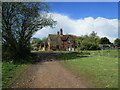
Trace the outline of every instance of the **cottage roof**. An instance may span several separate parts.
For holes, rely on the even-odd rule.
[[[49,34],[49,38],[52,45],[59,45],[61,41],[60,36],[58,35],[53,34]]]
[[[49,34],[49,37],[51,41],[55,41],[59,39],[59,36],[54,34]]]
[[[62,41],[73,40],[75,39],[73,35],[64,35],[60,37],[62,38],[61,39]]]

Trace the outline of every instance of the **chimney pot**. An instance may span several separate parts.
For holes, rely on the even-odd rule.
[[[64,30],[60,29],[60,35],[63,35],[63,31]]]
[[[59,36],[59,31],[57,33]]]

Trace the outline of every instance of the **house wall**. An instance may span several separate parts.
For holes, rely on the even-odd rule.
[[[55,50],[61,50],[62,51],[63,50],[63,51],[66,51],[66,50],[72,50],[72,51],[75,50],[75,46],[76,44],[75,44],[75,39],[74,36],[71,35],[62,35],[62,36],[59,35],[57,37],[53,37],[54,35],[53,36],[51,34],[48,35],[48,42],[47,43],[48,43],[48,47],[47,47],[47,50],[52,50],[55,49]],[[70,40],[70,42],[67,41]],[[70,46],[68,47],[68,45]],[[52,37],[53,37],[53,38]],[[46,49],[45,50],[46,50]]]
[[[67,50],[67,41],[62,41],[61,49],[65,51]]]
[[[51,47],[50,42],[50,37],[48,35],[48,50],[50,51],[51,48],[49,47]]]

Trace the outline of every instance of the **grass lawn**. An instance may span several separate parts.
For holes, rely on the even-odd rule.
[[[15,60],[13,61],[15,62],[11,61],[3,62],[2,65],[2,87],[4,88],[8,88],[18,77],[19,79],[19,77],[21,74],[23,72],[32,64],[37,61],[34,60],[36,60],[34,56],[32,55],[28,57],[25,58],[27,59]]]
[[[9,87],[9,86],[13,81],[14,83],[14,81],[17,77],[17,75],[18,77],[20,73],[27,68],[30,64],[20,64],[16,65],[18,64],[13,64],[12,61],[8,61],[10,62],[4,62],[2,65],[2,87],[5,88]]]
[[[45,53],[43,52],[48,53],[68,53],[72,51],[37,51],[39,52],[43,53],[41,52]]]
[[[82,76],[83,80],[91,82],[95,87],[108,88],[117,88],[118,86],[118,54],[117,50],[101,50],[97,51],[90,51],[79,53],[75,52],[77,53],[72,53],[65,55],[65,54],[61,56],[57,57],[62,61],[60,61],[61,63],[75,74],[78,76]]]

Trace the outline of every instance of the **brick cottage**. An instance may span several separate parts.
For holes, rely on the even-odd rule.
[[[40,50],[57,51],[75,51],[75,50],[77,46],[75,40],[75,36],[71,35],[63,35],[63,31],[61,28],[60,31],[57,32],[57,34],[49,34],[48,37],[47,41],[40,45]]]

